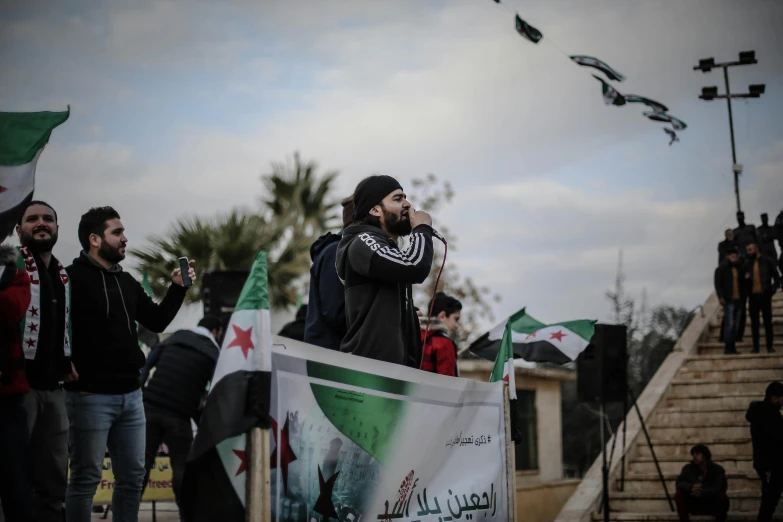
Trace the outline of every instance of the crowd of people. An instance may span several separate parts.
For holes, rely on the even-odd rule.
[[[783,209],[776,220],[774,226],[769,225],[768,214],[761,214],[762,225],[758,227],[747,223],[743,212],[737,212],[738,228],[725,230],[725,238],[718,246],[718,264],[714,276],[715,290],[724,312],[720,336],[725,345],[725,354],[737,354],[737,343],[743,342],[748,312],[751,321],[752,353],[760,353],[760,319],[763,320],[767,352],[774,352],[774,334],[772,320],[772,297],[781,286],[781,274],[783,270]],[[776,239],[782,252],[779,258],[775,245]]]
[[[206,315],[194,329],[178,331],[152,348],[146,360],[138,339],[139,324],[152,332],[163,332],[179,311],[187,291],[180,269],[172,271],[169,291],[158,305],[122,266],[127,240],[120,216],[112,207],[92,208],[82,216],[77,229],[82,252],[67,268],[53,254],[60,229],[56,210],[44,201],[31,201],[23,208],[16,227],[20,248],[0,247],[0,465],[0,502],[6,521],[89,522],[107,451],[114,477],[111,508],[117,520],[136,522],[143,492],[161,442],[169,448],[175,498],[179,502],[187,454],[193,442],[192,420],[197,423],[218,358],[223,331],[223,319]],[[462,307],[457,299],[439,292],[426,307],[433,317],[424,317],[414,305],[412,285],[422,283],[430,273],[433,257],[431,216],[412,208],[399,183],[389,176],[372,176],[359,183],[353,195],[343,200],[343,228],[339,234],[326,233],[313,244],[309,306],[301,307],[294,322],[280,333],[318,346],[450,376],[458,376],[456,336]],[[398,245],[399,237],[408,236],[410,245],[403,252]],[[187,275],[193,281],[197,277],[191,259]]]

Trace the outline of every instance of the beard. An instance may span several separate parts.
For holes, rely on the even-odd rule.
[[[52,232],[49,238],[43,239],[38,239],[33,236],[41,229],[34,231],[30,234],[23,233],[20,238],[20,244],[30,249],[31,252],[41,254],[39,253],[51,252],[58,239],[58,232],[56,231]]]
[[[387,232],[392,235],[401,236],[408,236],[412,231],[411,222],[406,214],[405,218],[389,212],[382,206],[385,227]]]
[[[103,241],[99,249],[99,254],[103,259],[112,264],[117,264],[125,258],[125,254],[121,253],[119,247],[114,247],[110,245],[105,241]]]

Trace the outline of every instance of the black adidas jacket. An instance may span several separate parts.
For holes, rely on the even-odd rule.
[[[338,275],[345,285],[345,307],[348,330],[341,344],[341,351],[373,359],[419,368],[421,361],[420,328],[412,297],[412,284],[422,283],[429,275],[433,258],[432,228],[426,225],[419,225],[411,233],[411,244],[407,252],[402,252],[388,234],[379,228],[366,225],[353,225],[345,229],[337,250],[336,265]]]
[[[72,360],[80,379],[65,386],[68,390],[107,394],[123,394],[139,389],[139,370],[144,366],[145,358],[138,344],[136,320],[153,332],[162,332],[175,317],[184,300],[186,288],[172,284],[162,302],[158,305],[149,297],[138,282],[117,264],[108,271],[83,252],[66,270],[70,278],[71,294]]]

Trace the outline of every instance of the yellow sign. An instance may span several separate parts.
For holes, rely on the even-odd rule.
[[[142,501],[174,501],[173,482],[172,484],[173,477],[169,457],[156,457],[154,468],[151,471],[147,486],[142,497]],[[115,481],[110,458],[105,458],[103,466],[102,477],[93,500],[94,504],[110,504]]]

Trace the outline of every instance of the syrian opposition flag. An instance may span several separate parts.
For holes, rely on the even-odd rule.
[[[517,13],[515,21],[515,27],[517,32],[522,36],[527,39],[536,44],[543,38],[543,34],[537,29],[529,24],[519,17]]]
[[[0,241],[11,234],[25,205],[32,201],[35,184],[35,171],[37,162],[50,137],[52,130],[68,119],[69,111],[64,112],[46,112],[20,113],[0,112]]]
[[[230,320],[226,333],[196,437],[189,456],[184,479],[182,508],[187,520],[210,522],[217,521],[232,522],[245,520],[246,480],[248,469],[246,435],[253,427],[269,428],[270,424],[269,410],[271,386],[271,355],[272,341],[267,286],[267,254],[261,251],[257,256]]]
[[[502,342],[506,331],[510,330],[514,357],[523,359],[530,362],[564,364],[575,361],[577,357],[587,346],[593,335],[595,320],[578,320],[549,324],[542,323],[526,313],[524,308],[509,318],[507,322],[499,324],[489,332],[478,339],[469,347],[471,351],[482,358],[493,360],[503,349]]]
[[[622,81],[626,78],[621,74],[613,69],[606,63],[594,57],[582,55],[570,56],[570,59],[581,66],[591,67],[600,70],[611,80],[618,81]]]
[[[671,123],[674,130],[678,130],[679,131],[683,130],[688,126],[685,122],[675,117],[664,112],[649,111],[642,114],[651,120],[668,123]]]
[[[515,383],[514,358],[515,358],[512,339],[512,332],[511,327],[512,321],[516,320],[518,315],[525,313],[524,309],[510,317],[505,325],[499,351],[497,353],[492,373],[490,377],[490,382],[495,382],[502,381],[508,384],[508,390],[510,405],[511,435],[515,443],[521,442],[521,430],[519,429],[517,399]]]
[[[620,106],[625,105],[626,101],[624,97],[606,81],[595,75],[591,75],[596,79],[601,82],[602,86],[602,91],[604,103],[607,105],[611,105]]]
[[[668,108],[661,103],[643,96],[636,95],[632,94],[625,94],[624,97],[627,103],[641,103],[651,108],[656,112],[667,112]]]

